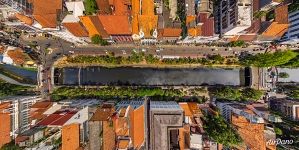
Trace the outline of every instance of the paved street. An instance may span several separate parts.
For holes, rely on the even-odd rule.
[[[41,93],[47,98],[49,93],[52,89],[51,78],[51,69],[53,64],[56,60],[64,55],[76,54],[89,55],[104,55],[109,52],[113,52],[117,56],[128,56],[135,52],[143,52],[146,54],[151,54],[166,58],[183,57],[204,57],[208,55],[219,54],[222,56],[232,56],[242,52],[246,51],[250,53],[263,53],[266,51],[253,51],[254,47],[242,48],[233,48],[229,49],[224,47],[207,47],[199,46],[177,45],[167,45],[139,46],[131,44],[121,45],[99,46],[87,46],[75,47],[70,43],[58,38],[57,39],[41,37],[31,38],[24,37],[19,39],[20,45],[27,45],[34,44],[39,46],[37,50],[40,54],[41,63],[39,71],[39,76]]]

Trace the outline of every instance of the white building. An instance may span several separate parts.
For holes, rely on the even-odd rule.
[[[226,36],[231,36],[240,33],[251,26],[252,22],[252,14],[253,16],[252,9],[252,1],[250,0],[221,0],[220,3],[219,7],[217,8],[218,12],[215,17],[218,18],[216,22],[216,25],[218,29],[215,31]]]
[[[30,107],[35,103],[42,100],[42,98],[38,96],[13,96],[15,97],[11,97],[5,98],[0,100],[0,104],[2,103],[9,102],[11,103],[9,108],[5,110],[5,111],[10,113],[11,117],[11,135],[14,139],[19,133],[25,132],[24,131],[29,129],[30,123],[29,119],[30,115]]]

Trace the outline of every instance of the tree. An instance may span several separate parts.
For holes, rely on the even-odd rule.
[[[100,44],[101,46],[105,46],[109,44],[106,40],[103,39],[100,35],[96,34],[97,35],[92,36],[91,40],[93,44]]]
[[[226,123],[223,117],[219,115],[214,115],[216,116],[210,115],[206,115],[204,119],[205,122],[204,129],[208,135],[208,136],[214,140],[218,143],[220,143],[226,146],[235,146],[241,143],[242,141],[241,137],[238,134],[228,123]]]
[[[241,99],[246,100],[259,100],[263,94],[263,92],[259,90],[257,90],[250,88],[246,88],[244,89],[243,89],[241,93],[242,93],[241,98]]]
[[[97,34],[93,36],[92,36],[91,40],[93,44],[100,44],[101,37]]]
[[[227,87],[224,87],[216,89],[217,90],[213,92],[213,94],[216,98],[220,99],[233,100],[240,100],[241,94],[241,92],[237,89],[229,87],[225,86]]]
[[[96,13],[97,9],[97,5],[95,0],[84,0],[85,12],[86,15],[91,15]]]
[[[277,135],[282,135],[283,133],[281,129],[277,127],[274,127],[274,130]]]
[[[294,89],[296,90],[293,90],[287,93],[288,96],[294,99],[299,99],[299,89]]]
[[[18,146],[14,144],[14,141],[11,141],[11,142],[4,145],[0,148],[0,150],[20,150],[22,149]]]
[[[295,52],[289,50],[287,51],[279,51],[272,53],[261,53],[254,55],[249,55],[244,57],[240,59],[240,63],[243,65],[248,66],[265,67],[280,66],[286,64],[291,60],[295,58],[298,54]]]
[[[278,74],[279,78],[289,78],[289,74],[285,72],[281,72]]]

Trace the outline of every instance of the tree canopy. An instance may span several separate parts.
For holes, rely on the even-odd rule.
[[[97,7],[96,1],[94,0],[84,0],[85,12],[86,15],[90,15],[95,14],[98,8]]]
[[[289,74],[285,72],[281,72],[278,74],[279,78],[288,78],[289,76]]]
[[[242,142],[241,138],[235,130],[227,123],[226,122],[222,116],[218,115],[212,116],[214,115],[206,115],[204,119],[205,122],[204,129],[208,135],[208,136],[214,140],[218,143],[220,143],[226,146],[235,146],[241,143]]]
[[[101,37],[101,36],[97,34],[91,37],[91,39],[92,43],[95,44],[99,44],[103,46],[108,45],[108,42]]]
[[[212,91],[213,96],[214,96],[218,99],[222,99],[234,101],[246,100],[247,101],[251,100],[255,101],[260,99],[263,94],[263,92],[259,90],[257,90],[250,88],[241,89],[224,86],[226,87],[217,88],[216,90]]]
[[[289,50],[287,51],[279,51],[272,53],[260,53],[255,55],[251,55],[245,56],[246,57],[240,59],[241,64],[247,66],[265,67],[280,66],[286,64],[291,60],[297,57],[297,53]]]

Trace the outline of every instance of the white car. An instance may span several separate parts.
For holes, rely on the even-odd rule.
[[[147,50],[146,49],[142,49],[142,52],[146,52]]]
[[[122,50],[123,55],[126,55],[126,51],[124,50]]]
[[[69,53],[74,54],[74,51],[69,51]]]

